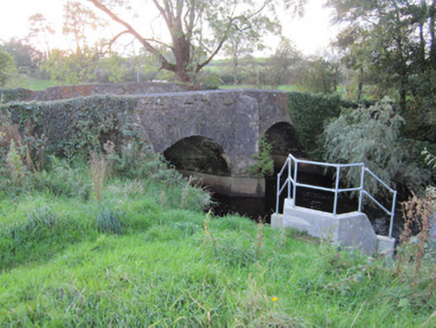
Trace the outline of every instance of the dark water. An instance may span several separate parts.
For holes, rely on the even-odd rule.
[[[213,199],[216,203],[212,208],[213,213],[218,216],[223,216],[227,214],[238,214],[252,219],[256,221],[262,220],[266,223],[270,223],[271,215],[275,212],[276,204],[276,178],[266,179],[266,195],[264,198],[252,197],[231,197],[219,194],[214,194]],[[299,206],[332,213],[333,212],[334,194],[332,193],[299,187],[297,190],[296,205]],[[369,206],[364,206],[363,211],[368,217],[374,229],[376,234],[388,236],[389,232],[390,217],[381,209],[373,208]],[[338,199],[337,210],[338,214],[356,211],[358,208],[358,200],[351,195],[341,194]],[[311,183],[321,186],[331,187],[332,182],[331,178],[322,176],[307,175],[298,182]],[[393,237],[397,240],[402,231],[403,223],[400,207],[397,207],[394,220]],[[279,204],[279,213],[283,213],[283,203],[285,195],[282,195]]]

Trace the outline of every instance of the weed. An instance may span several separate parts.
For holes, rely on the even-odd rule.
[[[69,165],[66,160],[61,160],[53,156],[50,156],[50,170],[33,174],[32,180],[34,189],[44,192],[45,191],[49,191],[56,196],[64,196],[72,198],[76,198],[85,200],[89,198],[89,192],[91,188],[90,184],[86,182],[78,168],[74,168]]]
[[[182,189],[181,198],[181,207],[183,210],[186,206],[188,201],[189,195],[189,188],[192,181],[192,176],[189,176],[189,178],[185,185]]]
[[[260,259],[261,255],[262,243],[263,233],[263,229],[264,225],[262,220],[259,216],[257,228],[256,244],[256,248],[257,258]]]
[[[400,239],[401,246],[398,250],[398,259],[396,275],[399,275],[402,266],[411,259],[414,259],[413,287],[416,289],[418,282],[423,257],[425,253],[425,247],[429,238],[430,225],[429,221],[434,209],[433,202],[433,195],[429,192],[428,192],[421,198],[414,194],[411,197],[408,201],[402,203],[404,223],[404,229]],[[413,233],[414,229],[418,233],[415,237]]]
[[[97,216],[95,225],[97,229],[100,233],[106,233],[120,235],[122,234],[122,229],[121,224],[119,220],[119,215],[113,211],[112,211],[108,209],[104,209],[103,211],[99,212]]]
[[[22,160],[21,155],[20,157],[17,147],[16,149],[15,141],[12,139],[10,144],[10,148],[6,158],[7,172],[9,174],[13,186],[22,186],[25,178],[27,174],[27,171]]]
[[[94,152],[90,152],[90,159],[89,161],[91,178],[93,189],[93,193],[96,199],[100,202],[103,197],[103,191],[108,169],[108,162],[106,157],[102,154],[98,154]]]
[[[160,193],[160,200],[162,209],[165,209],[166,205],[166,196],[165,191],[161,189],[159,195]]]

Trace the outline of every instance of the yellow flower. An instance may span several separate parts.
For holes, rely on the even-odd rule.
[[[274,302],[275,302],[279,299],[275,296],[273,297],[272,297],[271,301]]]

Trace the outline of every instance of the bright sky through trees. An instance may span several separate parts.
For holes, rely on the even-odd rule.
[[[50,22],[53,29],[58,32],[51,36],[50,44],[52,48],[64,48],[75,47],[68,44],[68,39],[61,33],[63,21],[63,13],[62,9],[65,1],[59,0],[15,0],[9,2],[4,10],[0,11],[0,40],[7,41],[13,37],[20,39],[24,38],[29,32],[29,27],[28,18],[35,14],[40,13]],[[283,34],[291,40],[295,42],[297,48],[307,55],[314,54],[328,46],[330,40],[335,34],[336,29],[329,26],[330,14],[330,10],[323,8],[324,0],[309,0],[309,4],[306,7],[306,15],[301,19],[297,18],[293,18],[289,15],[281,17],[283,28]],[[268,44],[271,48],[272,53],[277,43],[277,40],[272,39]],[[110,38],[111,34],[105,37]]]

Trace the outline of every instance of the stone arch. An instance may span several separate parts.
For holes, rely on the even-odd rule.
[[[179,170],[190,171],[212,175],[227,176],[231,176],[231,162],[229,157],[223,149],[224,148],[212,139],[202,136],[196,135],[192,136],[186,137],[176,142],[165,150],[163,152],[164,157]]]
[[[296,134],[294,127],[288,122],[278,122],[270,127],[265,133],[265,138],[267,143],[271,145],[271,154],[273,157],[276,169],[281,168],[287,157],[291,152],[294,156],[301,157],[302,155],[302,151],[300,146],[297,141]]]

